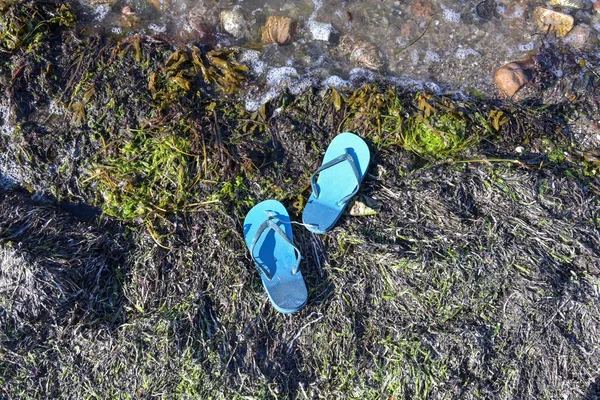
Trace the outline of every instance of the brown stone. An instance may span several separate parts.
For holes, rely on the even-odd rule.
[[[275,43],[279,45],[289,44],[292,40],[295,33],[297,24],[292,18],[279,16],[269,16],[265,24],[262,29],[261,41],[266,44]]]
[[[433,6],[430,0],[414,0],[411,5],[411,10],[412,14],[416,17],[422,18],[426,18],[430,17],[433,13]]]
[[[534,9],[534,18],[540,29],[544,31],[550,30],[560,37],[565,37],[569,31],[573,28],[574,23],[574,19],[572,16],[539,6]]]
[[[527,4],[522,1],[514,1],[507,5],[504,13],[504,17],[513,20],[524,20],[528,18],[528,8]]]
[[[593,9],[597,12],[600,12],[600,0],[597,0],[593,5]]]
[[[416,37],[419,33],[418,27],[415,23],[409,22],[407,22],[402,25],[400,33],[401,36],[407,38],[411,38]]]
[[[510,97],[514,95],[531,80],[531,73],[530,64],[526,62],[512,62],[503,66],[497,70],[494,76],[494,81],[498,90],[503,97]]]

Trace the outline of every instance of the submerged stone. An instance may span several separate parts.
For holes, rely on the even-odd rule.
[[[560,37],[565,37],[569,31],[573,28],[574,22],[574,18],[569,15],[549,9],[542,7],[536,7],[534,11],[534,18],[540,29],[544,31],[550,30]]]
[[[237,7],[232,10],[226,11],[221,12],[220,17],[220,22],[222,27],[224,31],[230,34],[236,38],[243,38],[249,36],[249,24],[241,8]]]
[[[585,24],[578,24],[571,30],[565,38],[564,42],[572,46],[578,50],[590,50],[594,48],[598,41],[595,33],[589,25]]]
[[[89,0],[89,4],[93,6],[98,5],[106,4],[111,6],[117,3],[120,0]]]
[[[296,31],[297,23],[292,18],[280,16],[269,16],[262,30],[261,41],[266,44],[270,44],[275,43],[279,45],[290,44]]]
[[[533,62],[512,62],[503,66],[497,70],[494,76],[494,82],[502,97],[510,97],[514,95],[528,83],[531,81],[532,72],[531,69]]]
[[[567,8],[580,9],[588,9],[590,8],[590,4],[585,0],[550,0],[549,5],[551,6]]]
[[[199,1],[194,8],[190,10],[187,16],[187,21],[190,29],[195,35],[197,40],[202,43],[212,43],[214,40],[214,14],[208,10],[203,1]]]
[[[187,19],[189,24],[194,28],[195,25],[200,24],[214,26],[218,23],[219,19],[214,4],[211,5],[208,1],[204,0],[198,0],[192,9],[188,12]]]
[[[384,65],[383,60],[376,46],[372,43],[359,40],[356,40],[350,36],[344,35],[340,40],[339,48],[342,54],[349,54],[350,61],[356,66],[363,68],[374,70],[380,70]]]
[[[326,41],[329,42],[334,32],[333,24],[319,22],[311,20],[306,24],[314,40]]]

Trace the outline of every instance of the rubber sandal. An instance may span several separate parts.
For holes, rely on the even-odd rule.
[[[350,199],[358,192],[360,184],[365,176],[370,160],[370,152],[368,146],[363,139],[352,133],[346,132],[338,135],[333,139],[325,153],[322,166],[314,173],[311,179],[312,192],[303,212],[303,221],[309,231],[320,234],[325,233],[333,228],[342,214]]]
[[[298,311],[306,304],[308,293],[299,266],[301,258],[300,252],[293,243],[293,235],[291,221],[286,209],[280,202],[273,200],[268,200],[255,205],[248,213],[244,222],[244,234],[246,243],[261,277],[263,285],[271,302],[277,311],[287,314]]]

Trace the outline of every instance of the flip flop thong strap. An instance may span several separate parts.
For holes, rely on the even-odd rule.
[[[273,279],[273,275],[266,266],[264,266],[261,262],[257,260],[254,254],[254,250],[257,243],[260,238],[269,228],[273,230],[291,246],[292,246],[296,254],[296,261],[292,269],[292,274],[298,274],[299,266],[301,259],[301,254],[299,250],[291,241],[284,231],[279,227],[275,221],[277,218],[271,216],[259,226],[250,246],[250,254],[255,263],[269,280]]]
[[[352,168],[356,182],[356,186],[354,190],[348,195],[343,198],[338,202],[338,207],[344,204],[354,196],[358,191],[360,184],[361,180],[361,176],[357,166],[357,163],[354,157],[349,152],[347,147],[343,154],[335,158],[324,164],[319,168],[314,173],[311,178],[311,184],[313,192],[315,198],[319,198],[320,192],[319,186],[317,184],[317,175],[324,170],[329,168],[340,163],[347,161]]]

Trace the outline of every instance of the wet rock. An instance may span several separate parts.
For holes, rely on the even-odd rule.
[[[524,29],[527,23],[527,20],[529,16],[529,8],[526,2],[522,0],[518,1],[514,1],[508,4],[506,7],[503,15],[506,21],[513,27],[520,29]]]
[[[340,40],[339,50],[343,54],[349,54],[349,58],[352,63],[353,64],[359,67],[374,70],[380,70],[384,65],[383,60],[376,46],[372,43],[359,40],[354,40],[351,36],[345,35]]]
[[[89,4],[93,6],[99,5],[106,4],[111,6],[117,3],[120,0],[89,0]]]
[[[534,18],[540,29],[544,31],[550,30],[560,37],[565,37],[569,31],[573,28],[574,23],[574,19],[572,16],[546,8],[537,6],[534,11]]]
[[[591,50],[595,47],[598,42],[597,36],[590,26],[586,24],[578,24],[571,30],[565,38],[564,42],[572,46],[578,50]]]
[[[310,32],[312,36],[313,40],[327,41],[328,42],[330,41],[334,32],[333,24],[319,22],[311,20],[307,23],[307,27]]]
[[[502,97],[512,97],[531,80],[533,73],[532,69],[534,64],[532,60],[528,60],[526,61],[508,63],[497,70],[494,76],[494,82]]]
[[[591,19],[590,20],[590,24],[593,29],[600,33],[600,13],[596,13],[598,14],[593,15]]]
[[[489,20],[495,17],[498,17],[497,6],[496,0],[485,0],[478,3],[475,7],[475,12],[478,18],[485,20]]]
[[[214,28],[215,24],[213,23],[214,19],[214,14],[206,6],[203,1],[199,1],[194,8],[191,9],[187,16],[187,21],[195,39],[202,43],[208,44],[213,42],[214,40],[215,29]]]
[[[504,17],[509,19],[518,20],[523,20],[527,19],[528,15],[528,8],[527,4],[522,1],[515,1],[508,4],[505,9],[504,13]]]
[[[433,14],[433,5],[431,1],[427,0],[414,0],[411,4],[410,8],[412,13],[415,17],[422,18],[430,18]]]
[[[275,43],[279,45],[289,44],[292,40],[296,30],[297,24],[292,18],[280,16],[269,16],[262,30],[261,41],[266,44],[270,44]]]
[[[232,10],[221,12],[220,17],[220,22],[222,27],[224,31],[230,34],[236,38],[242,38],[249,37],[249,24],[241,8],[237,7]]]
[[[418,27],[415,23],[411,22],[408,22],[403,24],[400,31],[400,35],[405,38],[414,38],[418,36],[419,35],[419,31]]]
[[[566,8],[581,9],[588,9],[590,8],[590,4],[585,0],[550,0],[549,4],[550,6]]]
[[[197,25],[203,25],[216,26],[219,21],[219,17],[213,3],[207,0],[198,0],[194,6],[188,13],[187,18],[188,22],[193,28]]]

